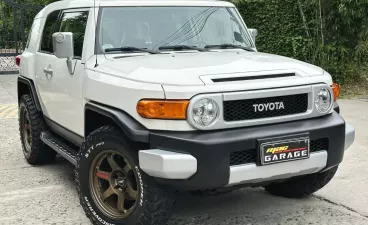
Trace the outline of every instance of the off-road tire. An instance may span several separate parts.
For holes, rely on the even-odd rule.
[[[299,198],[304,197],[310,195],[319,190],[329,183],[334,176],[338,168],[338,165],[326,171],[319,173],[306,175],[290,179],[284,182],[278,183],[273,183],[267,186],[265,186],[265,190],[274,195],[290,198]]]
[[[126,225],[165,225],[171,216],[173,207],[175,200],[175,196],[174,191],[168,189],[164,189],[157,185],[153,179],[140,170],[138,160],[138,151],[129,142],[125,140],[125,136],[119,129],[112,126],[104,126],[89,134],[82,146],[77,158],[77,164],[75,172],[75,178],[77,190],[82,207],[93,225],[107,224]],[[89,171],[94,158],[101,152],[108,150],[112,150],[117,151],[123,155],[135,169],[141,178],[138,185],[138,192],[139,200],[133,212],[127,217],[123,219],[117,220],[112,219],[105,215],[97,206],[93,200],[89,182]]]
[[[32,165],[43,164],[51,162],[55,160],[56,152],[43,143],[40,137],[41,132],[47,130],[42,113],[37,110],[34,101],[30,95],[24,95],[20,98],[19,107],[19,129],[22,148],[25,157],[28,163]],[[23,132],[24,120],[24,115],[27,111],[30,125],[30,147],[26,150],[25,140]]]

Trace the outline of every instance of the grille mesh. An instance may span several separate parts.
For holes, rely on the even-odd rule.
[[[247,151],[242,151],[232,152],[230,155],[230,166],[239,165],[250,163],[255,163],[257,157],[256,150],[245,150]]]
[[[328,138],[321,138],[323,139],[312,140],[310,143],[310,152],[315,152],[323,150],[328,150],[329,148],[329,143]]]
[[[308,94],[299,94],[297,95],[293,95],[273,97],[268,98],[250,99],[239,100],[229,101],[224,101],[224,120],[229,122],[234,121],[248,120],[265,118],[282,116],[303,113],[308,110]],[[274,103],[277,102],[283,102],[284,106],[284,109],[275,110],[264,110],[261,112],[256,112],[253,105],[260,104]]]
[[[230,166],[243,165],[243,164],[254,163],[257,161],[257,151],[256,149],[253,149],[249,150],[232,152],[230,155]],[[323,150],[328,150],[329,148],[329,141],[326,137],[321,139],[313,140],[310,143],[310,152],[315,152]]]

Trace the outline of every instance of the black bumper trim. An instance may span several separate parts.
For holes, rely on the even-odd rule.
[[[330,142],[328,152],[327,168],[337,165],[342,161],[344,153],[345,135],[345,120],[336,112],[331,113],[333,114],[324,117],[306,120],[276,124],[219,131],[203,132],[174,132],[150,131],[150,148],[187,153],[192,155],[197,159],[198,163],[197,173],[187,180],[171,180],[156,178],[159,183],[171,186],[181,190],[193,190],[219,188],[227,185],[229,180],[230,170],[230,156],[231,152],[258,148],[258,139],[297,135],[303,133],[308,133],[311,140],[323,138],[328,138]]]

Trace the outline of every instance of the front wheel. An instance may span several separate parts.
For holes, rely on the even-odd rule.
[[[160,188],[153,179],[140,170],[138,162],[137,150],[130,146],[128,142],[124,139],[124,134],[117,128],[110,126],[105,126],[95,131],[89,135],[84,143],[78,156],[78,162],[76,170],[76,182],[81,204],[87,216],[94,225],[100,224],[153,225],[165,225],[171,215],[171,211],[173,203],[173,192]]]
[[[279,183],[273,183],[265,187],[266,191],[270,192],[272,194],[279,196],[290,198],[298,198],[310,195],[322,188],[330,182],[334,176],[338,168],[338,165],[326,171],[320,173],[304,175]]]

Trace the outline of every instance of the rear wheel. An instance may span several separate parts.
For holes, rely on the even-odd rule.
[[[76,182],[81,204],[84,209],[87,216],[93,224],[97,224],[156,225],[165,225],[171,215],[171,211],[174,200],[174,196],[172,191],[166,190],[157,185],[153,179],[140,170],[138,162],[137,151],[128,142],[124,140],[124,134],[117,128],[111,126],[107,126],[99,129],[90,134],[82,146],[78,159],[76,171]]]
[[[20,100],[19,107],[19,128],[22,147],[23,152],[26,159],[28,163],[34,165],[46,163],[50,162],[54,160],[57,153],[51,149],[47,146],[41,141],[40,136],[42,131],[47,130],[44,122],[42,113],[37,110],[33,100],[30,95],[23,95]]]
[[[272,194],[279,196],[290,198],[298,198],[310,195],[319,190],[329,183],[332,180],[338,168],[337,166],[326,171],[319,173],[306,175],[293,178],[284,182],[278,183],[273,183],[265,187],[266,190]]]

